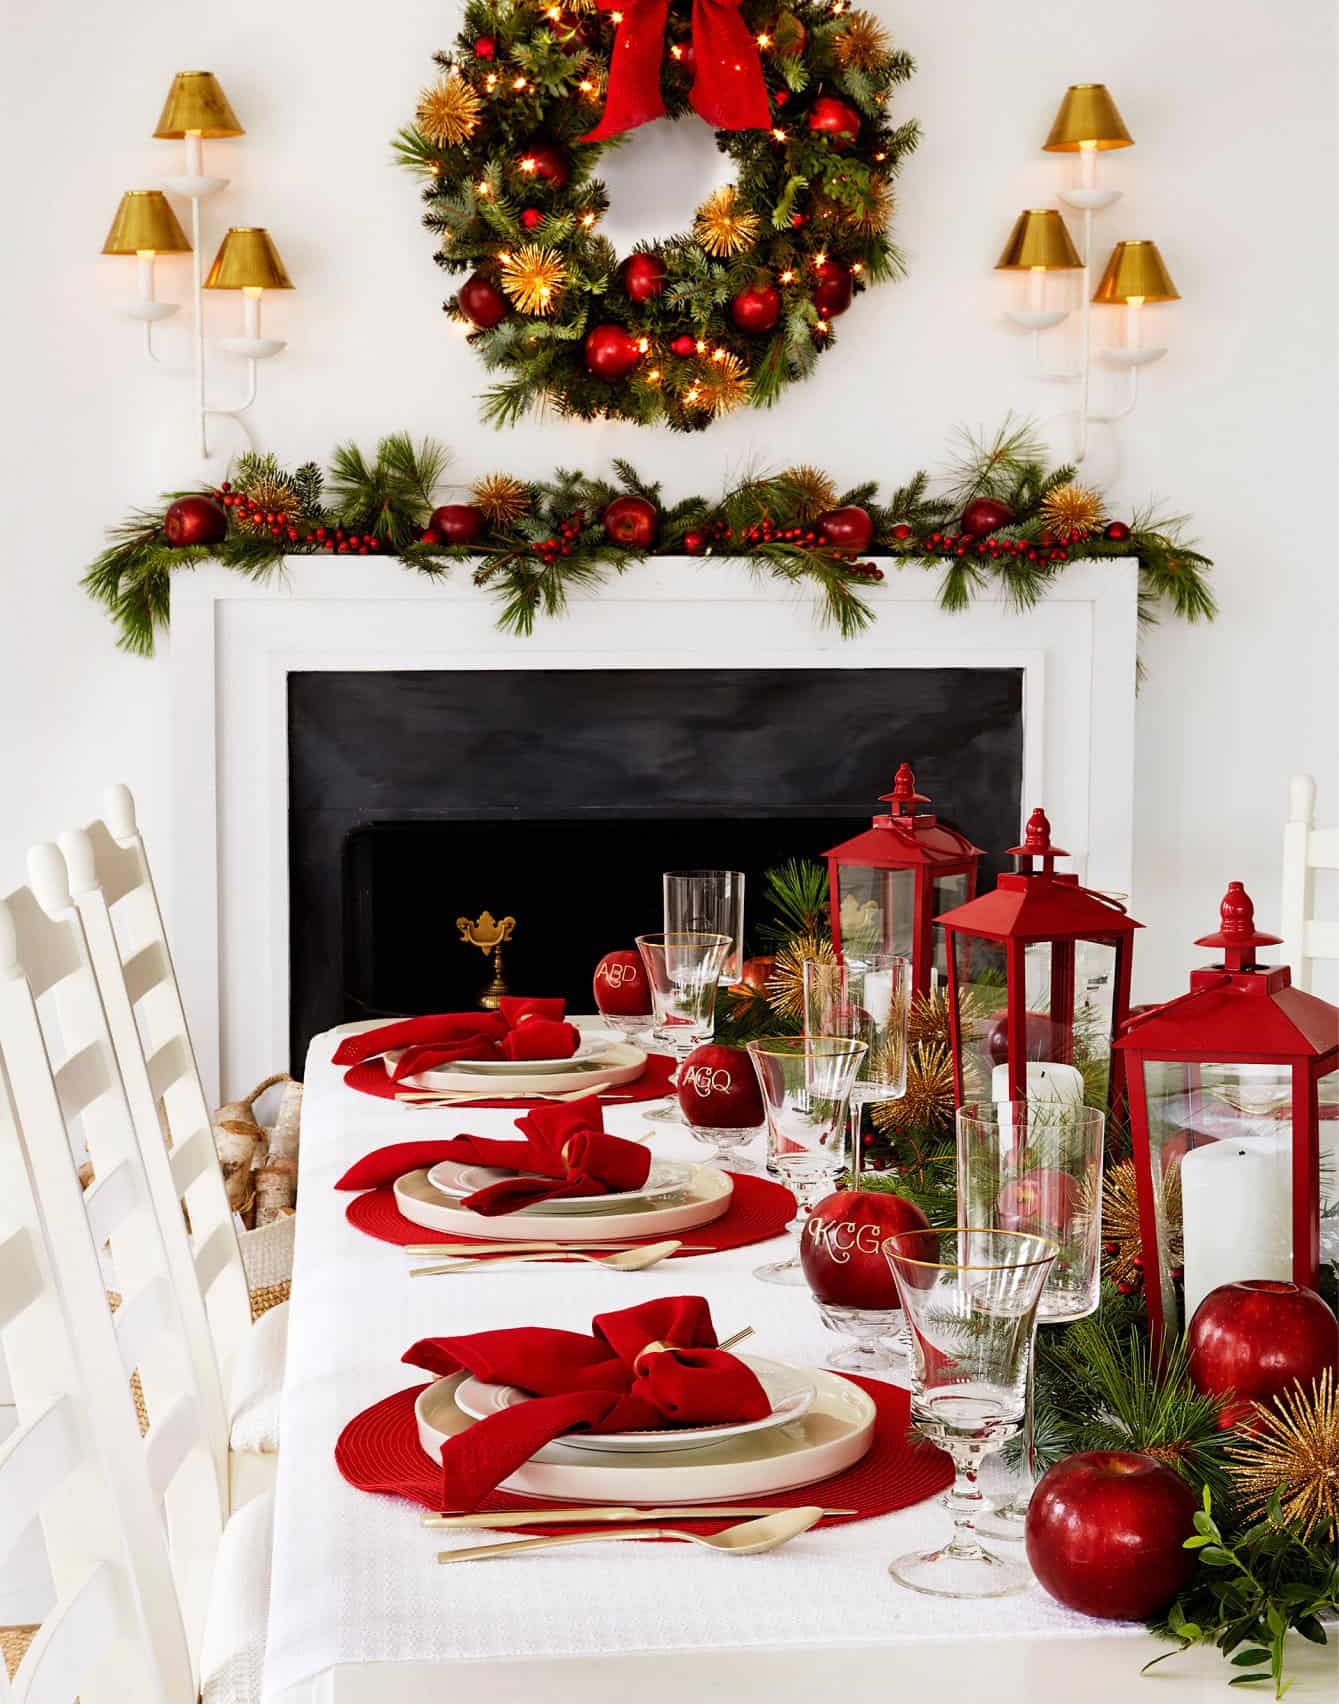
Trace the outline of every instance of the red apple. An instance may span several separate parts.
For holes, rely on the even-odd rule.
[[[186,496],[176,500],[168,509],[164,517],[163,530],[168,543],[173,546],[205,546],[222,541],[227,536],[228,522],[226,510],[209,496]]]
[[[452,545],[468,545],[478,540],[486,529],[486,520],[483,512],[473,505],[446,505],[435,510],[431,516],[430,528],[439,535],[443,542]]]
[[[686,334],[681,334],[675,338],[671,344],[671,349],[674,354],[681,357],[691,356],[696,351],[696,343],[693,337]]]
[[[1288,1281],[1258,1279],[1225,1284],[1211,1291],[1196,1309],[1187,1333],[1190,1378],[1202,1393],[1235,1397],[1223,1407],[1222,1424],[1232,1425],[1249,1413],[1251,1401],[1267,1402],[1300,1380],[1306,1390],[1327,1369],[1339,1374],[1339,1322],[1321,1297],[1310,1289]]]
[[[699,1127],[737,1129],[757,1127],[765,1120],[760,1088],[750,1059],[745,1050],[708,1042],[689,1053],[678,1075],[677,1099],[688,1123]]]
[[[570,178],[570,162],[566,153],[559,147],[550,143],[539,141],[526,148],[518,163],[521,171],[548,183],[552,188],[560,189],[566,186]]]
[[[620,267],[620,280],[625,293],[632,302],[644,303],[662,294],[665,288],[666,270],[664,261],[655,253],[634,253]]]
[[[1125,541],[1131,537],[1131,529],[1128,524],[1117,520],[1109,522],[1104,530],[1103,537],[1110,541]]]
[[[959,523],[964,535],[972,538],[984,536],[1016,520],[1014,512],[1006,503],[987,497],[981,497],[970,502],[964,510]]]
[[[827,543],[841,549],[859,552],[867,549],[873,538],[873,523],[868,513],[857,505],[848,505],[825,513],[819,517],[818,524]]]
[[[1028,1060],[1053,1060],[1059,1057],[1059,1045],[1051,1018],[1046,1013],[1027,1011],[1024,1022],[1025,1053]],[[1008,1061],[1007,1010],[1001,1010],[991,1016],[981,1040],[981,1050],[994,1066]]]
[[[781,306],[780,294],[773,285],[752,286],[734,297],[730,305],[731,318],[738,328],[748,334],[760,334],[771,330],[779,318]]]
[[[520,216],[524,230],[533,230],[542,223],[545,216],[540,210],[533,208],[524,208]]]
[[[507,309],[506,299],[494,284],[480,274],[474,273],[461,287],[457,295],[458,305],[469,321],[478,329],[488,329],[495,325],[505,316]]]
[[[658,530],[659,514],[654,504],[644,498],[633,495],[625,495],[614,500],[607,507],[602,518],[606,534],[612,541],[634,549],[647,550],[653,545]]]
[[[653,1008],[649,983],[640,953],[634,949],[610,951],[599,960],[594,973],[594,996],[597,1009],[601,1014],[617,1016],[638,1016],[650,1014]]]
[[[822,96],[815,102],[808,119],[808,126],[811,131],[828,136],[839,145],[845,146],[855,139],[860,130],[860,118],[855,109],[845,102],[830,96]]]
[[[919,1206],[893,1193],[855,1190],[837,1192],[819,1203],[805,1221],[800,1255],[806,1279],[817,1301],[834,1306],[881,1310],[895,1309],[900,1305],[891,1269],[882,1251],[882,1243],[897,1232],[927,1229],[929,1222]]]
[[[1001,1229],[1052,1236],[1065,1230],[1077,1210],[1080,1193],[1079,1184],[1073,1176],[1056,1168],[1038,1168],[1005,1185],[997,1203]]]
[[[823,266],[817,269],[817,281],[812,296],[815,307],[830,318],[845,312],[851,305],[853,293],[852,276],[849,268],[832,262],[825,262]]]
[[[1143,1620],[1162,1612],[1191,1581],[1198,1565],[1197,1552],[1183,1549],[1185,1539],[1191,1536],[1198,1502],[1190,1486],[1170,1468],[1149,1455],[1115,1450],[1078,1453],[1057,1463],[1043,1477],[1032,1494],[1025,1523],[1026,1555],[1040,1583],[1055,1599],[1079,1612],[1109,1620]]]
[[[707,536],[704,532],[695,529],[685,532],[682,542],[685,553],[691,555],[700,555],[705,552],[707,544]]]
[[[739,982],[733,986],[760,993],[765,991],[767,982],[775,970],[776,959],[774,955],[764,955],[747,958],[742,962]]]
[[[586,336],[583,347],[585,363],[590,372],[601,379],[612,381],[624,376],[640,359],[641,351],[637,342],[623,327],[611,322],[595,326]]]

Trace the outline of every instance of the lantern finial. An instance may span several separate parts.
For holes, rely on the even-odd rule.
[[[892,790],[889,794],[880,796],[881,802],[889,803],[891,817],[916,816],[916,805],[930,802],[929,798],[916,792],[914,773],[908,763],[902,761],[896,772]]]
[[[1042,859],[1042,873],[1053,874],[1055,858],[1068,855],[1065,849],[1054,846],[1051,841],[1051,825],[1042,807],[1035,807],[1028,819],[1022,844],[1009,849],[1009,853],[1020,861],[1020,873],[1031,874],[1034,870],[1033,859]]]
[[[1220,905],[1221,930],[1196,940],[1195,945],[1224,948],[1224,967],[1229,971],[1243,971],[1256,969],[1255,947],[1281,943],[1281,937],[1257,931],[1254,925],[1254,904],[1241,881],[1231,881]]]

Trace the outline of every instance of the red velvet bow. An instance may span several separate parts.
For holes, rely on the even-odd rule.
[[[563,1021],[564,1001],[560,998],[530,998],[503,996],[497,1012],[448,1013],[405,1019],[342,1039],[332,1059],[337,1064],[355,1066],[376,1056],[398,1052],[391,1074],[396,1082],[456,1060],[515,1060],[572,1057],[581,1039],[576,1027]]]
[[[692,36],[697,71],[689,98],[694,111],[716,130],[766,129],[772,123],[757,46],[739,12],[741,0],[692,0]],[[600,10],[621,13],[610,58],[606,104],[600,123],[581,141],[605,140],[665,115],[660,82],[669,0],[596,0]]]
[[[496,1413],[449,1441],[442,1449],[443,1509],[470,1509],[544,1445],[575,1428],[601,1432],[759,1420],[771,1412],[770,1400],[752,1371],[734,1356],[719,1349],[707,1302],[699,1297],[667,1297],[595,1317],[592,1336],[547,1328],[518,1328],[418,1341],[402,1359],[443,1376],[464,1369],[487,1383],[514,1384],[535,1394],[536,1399]]]
[[[464,1198],[462,1205],[487,1217],[509,1212],[537,1202],[569,1196],[620,1192],[640,1187],[650,1173],[651,1155],[647,1147],[605,1133],[599,1097],[588,1097],[577,1102],[539,1106],[515,1121],[524,1140],[488,1138],[463,1134],[451,1139],[398,1144],[381,1149],[357,1162],[337,1183],[338,1190],[362,1190],[381,1186],[409,1172],[447,1159],[534,1174],[501,1180]]]

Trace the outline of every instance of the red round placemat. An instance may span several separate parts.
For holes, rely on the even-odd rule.
[[[730,1209],[719,1219],[681,1235],[709,1252],[750,1245],[779,1235],[795,1214],[795,1199],[785,1187],[763,1178],[731,1173],[734,1185]],[[399,1211],[390,1185],[358,1193],[345,1210],[347,1219],[355,1228],[376,1239],[401,1245],[432,1242],[447,1245],[480,1240],[427,1229],[406,1219]],[[651,1242],[662,1240],[658,1234],[639,1239],[619,1238],[619,1242]],[[524,1220],[518,1220],[517,1236],[523,1235]],[[499,1246],[498,1255],[507,1253],[505,1246]],[[694,1258],[681,1253],[674,1259]]]
[[[856,1515],[824,1518],[820,1525],[836,1525],[889,1513],[925,1500],[949,1486],[954,1474],[948,1455],[909,1435],[909,1396],[901,1387],[842,1374],[872,1397],[877,1409],[874,1438],[867,1454],[850,1468],[810,1486],[743,1499],[747,1502],[780,1506],[822,1505],[857,1509]],[[440,1505],[441,1470],[420,1448],[414,1407],[421,1383],[388,1397],[357,1414],[342,1430],[334,1451],[337,1468],[347,1482],[360,1490],[404,1497],[435,1511]],[[550,1509],[553,1503],[496,1491],[478,1506],[481,1512]],[[694,1529],[713,1533],[733,1523],[730,1519],[702,1519]],[[599,1526],[545,1526],[545,1532],[602,1530]],[[685,1506],[680,1518],[693,1519],[691,1506]]]
[[[601,1098],[602,1104],[613,1106],[667,1097],[670,1079],[677,1063],[670,1055],[648,1054],[643,1074],[636,1079],[609,1089]],[[382,1058],[378,1056],[348,1068],[344,1075],[345,1085],[378,1098],[393,1100],[403,1091],[412,1090],[413,1085],[395,1082],[386,1071]],[[535,1099],[492,1099],[482,1098],[449,1102],[444,1109],[451,1112],[484,1108],[498,1108],[520,1112],[546,1103],[542,1097]],[[430,1106],[408,1102],[418,1111],[441,1110]]]

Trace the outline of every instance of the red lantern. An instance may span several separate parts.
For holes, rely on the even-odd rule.
[[[870,829],[827,851],[834,951],[845,960],[873,951],[893,952],[911,959],[913,992],[929,992],[934,970],[941,978],[947,973],[944,938],[934,922],[937,912],[971,899],[975,895],[980,852],[963,834],[915,808],[929,800],[915,791],[915,777],[905,762],[897,770],[892,792],[880,798],[891,805],[889,814],[874,816]]]
[[[1339,1008],[1292,986],[1289,967],[1259,964],[1255,949],[1280,941],[1255,929],[1253,904],[1239,881],[1230,883],[1221,906],[1221,928],[1195,944],[1222,950],[1221,963],[1191,972],[1189,992],[1130,1020],[1116,1046],[1127,1067],[1132,1139],[1138,1189],[1144,1278],[1151,1329],[1179,1333],[1207,1291],[1233,1281],[1286,1279],[1316,1290],[1320,1263],[1320,1163],[1322,1111],[1327,1132],[1334,1129],[1339,1066]],[[1178,1307],[1173,1268],[1184,1263],[1184,1302]]]
[[[1022,845],[1010,849],[1019,869],[1000,876],[996,889],[936,918],[948,936],[951,1038],[957,1102],[1028,1099],[1028,1061],[1033,1060],[1079,1068],[1084,1101],[1112,1115],[1120,1109],[1121,1085],[1111,1052],[1114,1038],[1128,1014],[1133,930],[1140,927],[1115,900],[1081,886],[1074,874],[1054,871],[1055,859],[1068,854],[1051,844],[1049,823],[1042,809],[1033,810]],[[1007,1092],[995,1092],[991,1078],[996,1065],[1007,1067]]]

